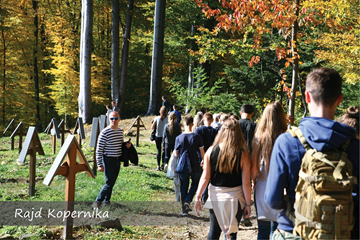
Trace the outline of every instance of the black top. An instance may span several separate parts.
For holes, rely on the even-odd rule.
[[[242,185],[242,175],[241,164],[239,164],[239,168],[237,173],[236,170],[237,169],[233,169],[232,173],[220,173],[218,169],[215,170],[216,164],[218,160],[220,149],[219,145],[215,145],[210,155],[210,159],[211,173],[210,183],[215,186],[228,187],[234,187]],[[241,155],[240,158],[241,160]]]
[[[173,134],[171,135],[169,131],[170,129],[169,123],[168,122],[165,126],[164,134],[163,138],[163,142],[166,143],[171,144],[175,144],[175,140],[177,136],[179,136],[182,132],[180,125],[177,123],[174,124]]]
[[[240,119],[239,121],[240,127],[242,131],[243,136],[247,144],[247,146],[250,154],[252,151],[252,141],[255,131],[256,127],[256,123],[255,123],[248,119]]]

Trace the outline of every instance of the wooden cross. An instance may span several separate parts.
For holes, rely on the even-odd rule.
[[[10,137],[11,139],[11,150],[14,150],[14,138],[15,136],[19,136],[19,153],[21,152],[22,146],[22,136],[27,132],[24,132],[24,127],[22,122],[19,123],[19,124],[13,132]]]
[[[80,140],[85,139],[85,133],[83,125],[83,122],[81,117],[78,117],[75,125],[74,130],[72,134],[74,135],[77,134],[78,136],[78,143],[81,149],[82,142],[81,144],[82,141]]]
[[[76,140],[75,135],[68,135],[68,136],[49,171],[43,182],[45,185],[49,186],[56,175],[61,175],[66,178],[65,199],[66,203],[65,210],[66,211],[74,212],[75,188],[75,177],[76,173],[80,172],[85,171],[89,177],[95,178],[95,177],[79,145]],[[72,239],[73,219],[70,217],[66,219],[64,227],[64,239]],[[62,165],[63,159],[67,157],[66,161]],[[78,157],[81,163],[77,163],[76,159]]]
[[[57,122],[58,121],[54,118],[53,117],[51,121],[45,130],[46,135],[47,134],[51,134],[52,136],[52,153],[55,154],[56,150],[56,138],[60,139],[60,134]]]
[[[35,188],[36,166],[36,152],[38,152],[40,156],[41,155],[45,155],[39,138],[35,128],[36,127],[30,126],[27,133],[24,143],[24,148],[22,148],[19,159],[18,158],[17,162],[19,165],[23,165],[25,161],[27,155],[30,155],[30,165],[29,184],[29,196],[34,196],[35,192]]]
[[[10,131],[13,131],[14,129],[15,123],[15,119],[12,119],[10,123],[9,123],[7,127],[4,131],[2,136],[6,136],[5,135],[8,130]],[[12,145],[13,147],[13,144]]]
[[[59,132],[60,130],[61,138],[61,146],[63,146],[65,137],[65,133],[70,133],[70,130],[69,129],[65,129],[66,125],[65,127],[64,119],[63,121],[62,119],[58,126]]]
[[[144,127],[146,131],[146,128],[144,124],[139,115],[138,115],[136,119],[134,121],[130,127],[128,131],[132,129],[131,128],[135,125],[137,130],[136,139],[136,147],[140,146],[139,145],[139,139],[140,131],[140,127]],[[135,124],[136,122],[136,126]]]

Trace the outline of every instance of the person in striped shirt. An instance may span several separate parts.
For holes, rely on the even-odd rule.
[[[114,111],[109,114],[110,125],[102,130],[98,138],[96,153],[96,159],[98,167],[98,171],[105,173],[105,183],[99,192],[98,196],[93,204],[93,208],[99,208],[103,202],[104,205],[109,205],[113,187],[115,183],[119,173],[120,169],[120,165],[122,154],[122,146],[124,139],[123,134],[123,130],[119,127],[120,117],[117,111]],[[129,148],[132,144],[130,142],[125,145]]]

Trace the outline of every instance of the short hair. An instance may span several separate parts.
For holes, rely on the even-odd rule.
[[[114,101],[111,102],[112,104],[116,104],[116,102]]]
[[[120,116],[118,112],[116,111],[112,111],[111,113],[110,111],[109,117],[113,114],[117,115],[120,119]]]
[[[219,120],[219,114],[215,114],[217,113],[213,114],[213,118],[215,121]]]
[[[336,70],[329,68],[316,68],[312,72],[308,74],[306,81],[306,91],[310,93],[315,103],[320,104],[326,106],[334,104],[341,94],[342,82],[342,78]]]
[[[211,113],[207,112],[206,112],[203,117],[205,119],[208,121],[212,121],[213,119],[213,115]]]
[[[166,97],[164,96],[162,96],[162,99],[166,100]]]
[[[250,114],[254,112],[254,109],[252,105],[248,104],[244,104],[243,106],[242,104],[241,111],[243,113],[245,113]]]
[[[178,106],[174,104],[173,107],[173,109],[177,109],[178,107]]]
[[[111,105],[106,105],[107,108],[111,109]]]
[[[191,126],[189,125],[193,123],[193,117],[191,115],[187,115],[185,116],[183,121],[186,126]]]

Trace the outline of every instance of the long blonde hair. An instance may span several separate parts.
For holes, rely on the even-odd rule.
[[[242,135],[239,123],[234,119],[227,119],[223,124],[218,134],[214,141],[213,146],[222,143],[222,148],[218,156],[216,167],[221,173],[232,173],[234,169],[238,172],[241,165],[241,155],[242,151],[246,150],[246,143]]]
[[[280,134],[284,133],[287,129],[287,122],[284,110],[282,106],[279,102],[270,102],[266,107],[260,120],[255,132],[253,140],[253,149],[255,149],[257,143],[257,151],[254,151],[256,155],[253,158],[253,164],[255,164],[261,179],[265,179],[264,178],[260,171],[260,164],[262,158],[264,162],[266,175],[269,171],[270,159],[272,151],[275,141]]]
[[[169,131],[170,135],[172,135],[174,131],[174,126],[177,119],[177,117],[175,113],[173,112],[171,112],[169,116],[169,123],[168,121],[169,127]]]

